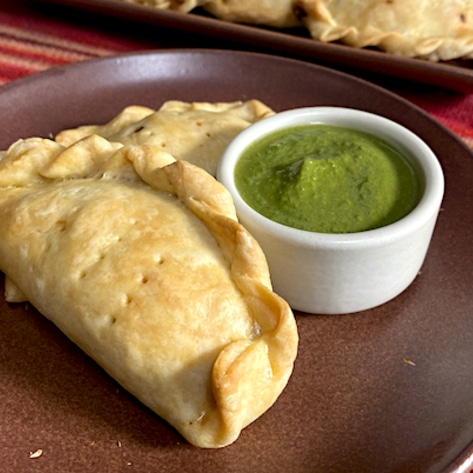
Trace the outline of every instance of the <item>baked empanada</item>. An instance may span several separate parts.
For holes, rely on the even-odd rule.
[[[176,3],[171,0],[123,0],[124,2],[131,3],[139,4],[147,6],[151,6],[160,9],[171,9],[171,4]]]
[[[473,0],[339,0],[297,0],[297,5],[305,15],[304,22],[313,38],[325,42],[340,41],[350,46],[361,47],[373,46],[390,53],[403,56],[423,58],[431,60],[449,60],[457,58],[473,58]]]
[[[0,270],[6,274],[6,296],[13,302],[27,300],[56,325],[131,393],[172,425],[194,446],[213,448],[225,446],[236,440],[242,429],[262,414],[276,401],[289,379],[296,354],[298,339],[294,317],[287,303],[272,291],[266,260],[257,242],[237,221],[232,200],[226,189],[204,170],[184,161],[178,161],[159,148],[112,143],[97,135],[92,135],[67,147],[48,139],[34,138],[18,141],[0,155]]]
[[[217,18],[227,21],[269,26],[279,28],[286,28],[290,27],[301,26],[300,20],[296,17],[294,9],[294,0],[210,0],[203,3],[203,8]]]
[[[228,21],[285,28],[297,26],[301,26],[301,23],[296,16],[293,8],[294,0],[166,0],[122,0],[131,3],[141,4],[158,8],[181,12],[182,13],[188,13],[196,8],[201,7],[216,17],[220,19]]]
[[[121,0],[128,3],[139,4],[156,8],[161,9],[176,11],[183,13],[187,13],[198,6],[207,0]]]
[[[105,125],[85,126],[60,132],[55,138],[58,143],[67,146],[91,134],[97,134],[106,138],[110,141],[126,144],[151,145],[162,149],[177,159],[185,160],[207,170],[210,174],[215,175],[219,159],[229,142],[241,131],[253,123],[274,113],[274,111],[258,100],[250,100],[246,102],[210,103],[203,102],[191,103],[179,101],[168,101],[157,111],[141,106],[131,106],[124,109],[120,114]]]

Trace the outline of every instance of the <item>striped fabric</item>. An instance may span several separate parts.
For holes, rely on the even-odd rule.
[[[435,89],[431,90],[421,91],[419,86],[414,92],[406,88],[400,94],[428,112],[459,136],[473,149],[473,94],[457,94],[452,92],[439,90]]]
[[[56,18],[48,18],[41,8],[41,4],[33,5],[16,0],[1,0],[0,5],[0,85],[28,74],[40,71],[55,66],[97,57],[101,57],[117,53],[143,49],[151,46],[129,39],[123,39],[118,35],[106,34],[93,28],[78,26],[66,22],[62,23]]]
[[[162,47],[155,38],[138,37],[125,28],[117,30],[96,20],[89,23],[87,15],[80,15],[80,21],[75,21],[75,10],[64,9],[55,15],[51,15],[53,8],[40,2],[24,0],[0,0],[0,85],[20,77],[58,65],[125,52]],[[430,113],[462,138],[469,146],[473,147],[473,94],[465,95],[439,90],[400,84],[394,91],[408,99]]]

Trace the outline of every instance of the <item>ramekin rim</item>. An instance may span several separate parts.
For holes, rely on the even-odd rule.
[[[335,106],[316,106],[291,109],[279,112],[252,124],[237,135],[225,149],[217,168],[217,178],[227,189],[233,198],[237,213],[250,218],[268,233],[272,233],[279,238],[306,246],[361,245],[372,245],[402,237],[407,233],[426,224],[439,210],[444,192],[444,177],[440,163],[430,147],[416,134],[402,125],[384,116],[358,109]],[[369,120],[370,124],[375,122],[389,131],[388,136],[397,133],[398,138],[388,137],[382,132],[382,137],[392,144],[410,152],[421,168],[423,173],[427,173],[423,195],[414,209],[401,219],[388,225],[370,230],[348,233],[323,233],[298,229],[274,221],[255,210],[242,198],[234,182],[234,168],[242,152],[253,142],[279,129],[294,126],[313,123],[327,123],[346,127],[347,120]],[[379,136],[374,130],[355,127],[361,130]],[[325,114],[325,120],[315,121],[316,116],[320,119]],[[419,153],[426,158],[419,160]],[[327,121],[327,114],[331,114],[331,118]]]

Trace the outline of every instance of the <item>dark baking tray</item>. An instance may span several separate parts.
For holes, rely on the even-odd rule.
[[[329,44],[309,39],[307,31],[297,30],[278,30],[226,22],[201,14],[190,13],[186,14],[163,10],[144,5],[129,3],[122,0],[38,0],[38,1],[74,7],[89,11],[165,27],[243,44],[248,48],[263,48],[287,56],[320,62],[353,70],[360,70],[402,79],[406,79],[463,92],[473,92],[473,60],[459,60],[448,62],[434,62],[397,56],[370,49],[359,49],[339,44]]]

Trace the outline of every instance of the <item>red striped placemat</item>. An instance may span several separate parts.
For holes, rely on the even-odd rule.
[[[151,47],[151,43],[147,43],[124,36],[121,32],[114,33],[99,31],[94,27],[87,27],[66,22],[61,22],[56,18],[47,18],[46,13],[42,14],[40,6],[33,6],[19,2],[4,0],[4,4],[0,6],[0,84],[8,82],[17,78],[55,66],[73,62]]]

